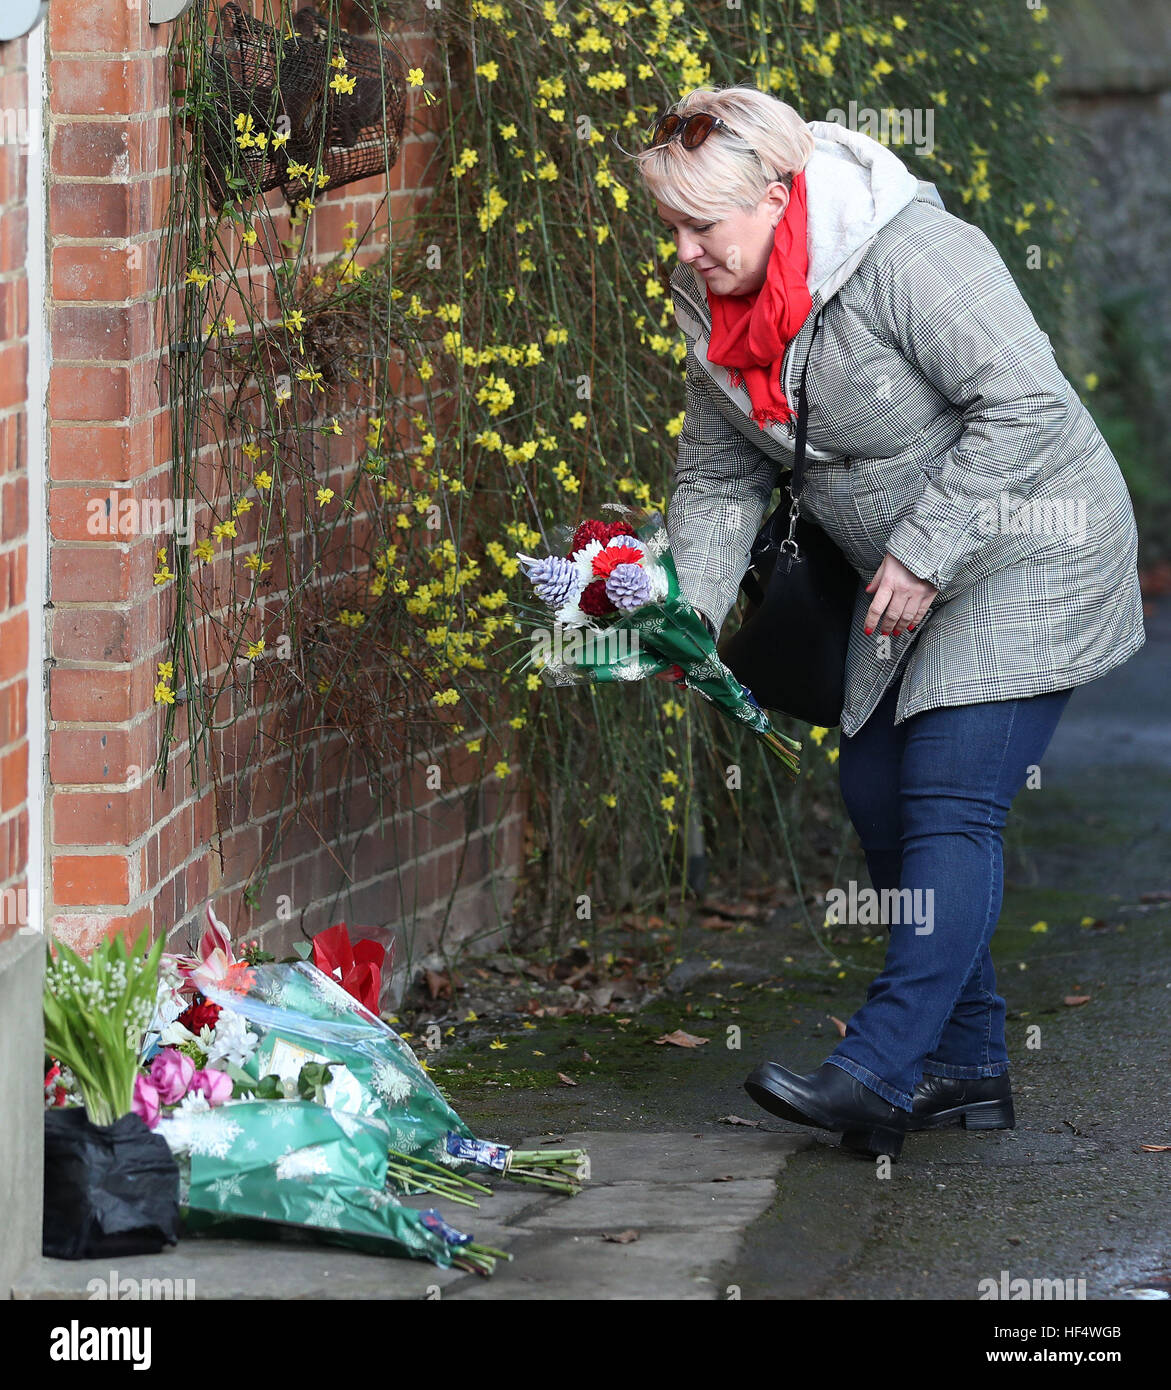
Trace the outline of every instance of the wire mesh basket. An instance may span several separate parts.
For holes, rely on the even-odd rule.
[[[290,204],[390,169],[400,156],[406,106],[406,67],[399,55],[388,46],[330,28],[314,7],[299,9],[283,33],[230,3],[222,5],[208,56],[211,97],[205,125],[205,167],[211,194],[218,206],[239,191],[266,191],[280,186]]]

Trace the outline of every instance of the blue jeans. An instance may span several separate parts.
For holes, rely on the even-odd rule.
[[[856,736],[840,738],[839,771],[842,797],[862,844],[874,890],[912,889],[901,901],[932,905],[930,914],[891,910],[886,960],[837,1048],[827,1059],[897,1107],[911,1111],[913,1092],[924,1072],[954,1078],[992,1077],[1009,1070],[1004,1032],[1005,1002],[997,993],[989,944],[1000,913],[1003,889],[1002,831],[1011,803],[1048,746],[1072,689],[1031,697],[924,710],[896,727],[893,722],[900,681],[896,681]]]

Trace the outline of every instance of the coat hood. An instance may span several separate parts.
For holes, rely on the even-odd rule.
[[[812,297],[820,293],[822,304],[829,301],[861,261],[872,239],[920,192],[921,182],[894,152],[875,139],[835,122],[816,121],[807,123],[816,145],[805,166],[807,199],[807,235],[809,255],[807,282]],[[933,183],[925,186],[934,193]],[[935,201],[944,206],[936,193]]]

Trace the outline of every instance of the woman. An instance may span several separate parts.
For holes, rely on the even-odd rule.
[[[792,449],[796,377],[808,357],[809,428],[802,508],[837,544],[860,576],[847,660],[839,767],[842,795],[864,850],[873,886],[933,910],[890,922],[887,961],[833,1053],[808,1076],[765,1061],[744,1084],[759,1105],[791,1121],[842,1132],[845,1148],[897,1157],[907,1131],[960,1123],[975,1129],[1014,1125],[1004,1021],[988,946],[1002,905],[1002,830],[1011,802],[1043,754],[1073,689],[1115,668],[1144,644],[1134,511],[1118,466],[987,236],[945,210],[937,193],[882,144],[834,123],[804,122],[791,107],[751,87],[701,88],[677,103],[636,160],[679,255],[671,280],[675,317],[687,340],[686,408],[667,523],[683,592],[718,634],[749,562],[749,550]]]

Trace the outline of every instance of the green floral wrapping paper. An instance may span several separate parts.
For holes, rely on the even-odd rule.
[[[224,1219],[248,1219],[309,1227],[328,1233],[334,1242],[430,1260],[444,1269],[452,1263],[451,1248],[442,1236],[424,1227],[419,1211],[403,1205],[386,1187],[388,1134],[383,1121],[298,1100],[272,1101],[238,1100],[210,1110],[180,1113],[161,1123],[173,1128],[168,1140],[185,1151],[183,1202],[191,1215],[189,1230],[219,1224]]]
[[[241,1071],[254,1081],[275,1074],[293,1086],[306,1062],[326,1063],[331,1077],[318,1098],[238,1099],[214,1108],[178,1108],[158,1125],[179,1158],[188,1230],[254,1221],[314,1228],[337,1242],[361,1249],[425,1258],[446,1269],[452,1262],[452,1245],[423,1223],[421,1212],[403,1204],[387,1179],[391,1148],[463,1171],[471,1166],[446,1153],[447,1134],[475,1137],[427,1076],[412,1051],[392,1028],[309,962],[257,964],[232,974],[233,989],[201,977],[198,987],[208,999],[242,1016],[259,1040]]]
[[[244,995],[200,983],[208,998],[242,1015],[260,1040],[245,1069],[256,1080],[272,1072],[294,1081],[303,1063],[316,1060],[329,1063],[333,1079],[324,1091],[324,1104],[332,1109],[379,1120],[386,1128],[385,1146],[462,1171],[468,1167],[446,1153],[446,1137],[450,1132],[473,1139],[471,1131],[437,1089],[408,1046],[388,1024],[367,1009],[326,974],[307,962],[250,966],[252,984]]]

